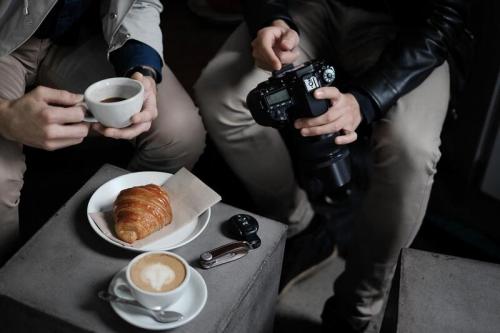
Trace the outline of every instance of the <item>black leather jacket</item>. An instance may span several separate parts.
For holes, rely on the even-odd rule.
[[[360,105],[365,119],[368,123],[383,116],[388,109],[402,96],[416,87],[439,65],[448,60],[452,73],[452,90],[458,89],[457,83],[463,81],[457,73],[464,73],[464,51],[470,49],[471,40],[465,26],[465,20],[469,11],[471,0],[338,0],[352,5],[374,10],[389,12],[393,17],[395,22],[403,28],[395,39],[384,51],[377,64],[354,82],[350,83],[351,89],[359,93],[355,95]],[[268,25],[275,19],[282,19],[288,22],[292,28],[297,29],[289,14],[286,0],[242,0],[244,14],[246,22],[253,37],[259,29]],[[372,110],[361,101],[359,92],[371,101]]]

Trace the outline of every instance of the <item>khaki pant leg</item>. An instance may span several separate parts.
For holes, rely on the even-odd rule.
[[[8,140],[0,136],[0,265],[7,259],[15,248],[19,237],[19,226],[18,207],[20,200],[20,195],[23,184],[23,178],[26,167],[22,144]],[[26,86],[33,82],[39,62],[43,57],[50,44],[46,41],[35,39],[31,39],[18,49],[11,54],[0,58],[0,99],[9,100],[14,100],[20,98],[25,92]]]
[[[270,73],[255,67],[250,48],[250,39],[246,24],[241,24],[205,68],[195,86],[195,96],[208,132],[226,161],[243,183],[259,209],[259,213],[289,224],[289,234],[296,233],[308,224],[312,216],[312,210],[305,194],[298,186],[295,180],[290,157],[285,144],[279,133],[275,128],[259,126],[253,119],[246,105],[246,98],[249,91],[268,78]],[[302,53],[300,61],[305,61],[307,57]]]
[[[129,166],[130,170],[155,170],[173,173],[183,167],[190,169],[195,165],[204,150],[206,132],[197,108],[191,98],[166,64],[163,69],[163,81],[159,84],[157,97],[158,105],[158,116],[153,123],[151,129],[137,138],[136,143],[138,149]]]
[[[440,135],[448,107],[449,97],[449,69],[446,62],[433,71],[431,75],[418,87],[398,100],[397,104],[391,108],[386,117],[374,126],[372,153],[373,165],[373,173],[370,186],[355,225],[354,237],[346,264],[346,269],[335,284],[335,296],[339,311],[355,325],[363,325],[382,310],[385,294],[389,287],[401,248],[410,246],[422,223],[426,210],[440,153]]]
[[[346,261],[346,269],[337,280],[334,287],[335,295],[326,302],[322,317],[324,321],[334,320],[331,316],[339,316],[350,321],[353,327],[362,327],[371,322],[368,331],[377,331],[374,318],[383,308],[385,294],[392,278],[397,259],[401,249],[410,245],[419,229],[426,210],[440,152],[440,136],[449,101],[449,69],[446,63],[433,71],[421,85],[400,98],[383,119],[373,125],[371,156],[373,167],[369,188],[357,213],[349,256]],[[387,14],[368,11],[354,7],[346,6],[335,0],[328,0],[330,22],[328,26],[333,62],[352,77],[357,77],[376,64],[385,47],[394,39],[398,28]]]

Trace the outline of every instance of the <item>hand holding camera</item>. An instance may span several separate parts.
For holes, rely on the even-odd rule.
[[[341,145],[354,142],[357,138],[356,129],[362,121],[360,107],[355,97],[351,93],[344,94],[334,87],[323,87],[314,91],[314,97],[318,99],[329,99],[332,104],[328,111],[318,117],[297,119],[294,124],[295,128],[300,130],[301,135],[306,136],[312,136],[338,132],[343,132],[335,138],[335,143]]]
[[[322,61],[311,61],[295,67],[290,64],[285,66],[279,71],[275,71],[269,79],[261,83],[247,95],[247,105],[254,119],[259,124],[285,130],[291,129],[293,143],[302,164],[316,178],[324,185],[326,193],[334,193],[337,187],[342,187],[350,181],[351,175],[350,171],[349,152],[348,147],[339,144],[353,138],[353,134],[340,132],[344,127],[355,128],[356,118],[352,116],[350,110],[352,105],[348,99],[344,100],[336,88],[331,87],[336,77],[335,69],[330,65]],[[316,131],[318,135],[310,136],[303,136],[297,128],[302,128],[307,132]],[[337,142],[336,137],[343,137],[342,142]],[[295,122],[299,127],[292,127]],[[318,100],[322,93],[324,98]],[[317,90],[320,96],[315,95]],[[331,107],[333,102],[335,106]]]

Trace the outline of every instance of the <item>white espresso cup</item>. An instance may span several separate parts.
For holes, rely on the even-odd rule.
[[[160,307],[164,308],[173,304],[180,299],[186,290],[191,276],[190,267],[186,261],[180,256],[168,251],[150,251],[137,256],[130,261],[126,269],[126,280],[135,299],[144,306],[148,308],[153,309]]]
[[[98,122],[107,127],[122,128],[129,126],[131,123],[130,118],[141,110],[144,100],[144,87],[139,81],[128,78],[120,77],[115,77],[99,81],[89,86],[84,93],[84,101],[87,108],[91,115],[87,115],[84,120],[87,122]]]

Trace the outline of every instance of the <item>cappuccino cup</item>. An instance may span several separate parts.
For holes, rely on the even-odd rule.
[[[89,86],[84,93],[84,103],[91,115],[85,116],[84,121],[89,122],[98,122],[107,127],[122,128],[131,125],[130,118],[141,110],[144,100],[144,87],[139,81],[128,78],[120,77],[115,77],[99,81]]]
[[[180,299],[186,290],[190,277],[190,268],[186,261],[181,257],[171,252],[163,251],[154,251],[144,253],[131,260],[126,269],[126,280],[135,299],[144,306],[151,309],[170,306]]]

